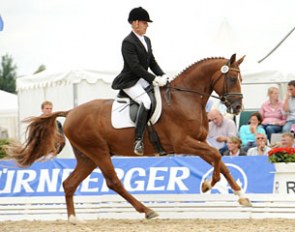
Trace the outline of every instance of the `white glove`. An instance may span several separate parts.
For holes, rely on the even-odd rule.
[[[166,81],[170,82],[170,77],[166,74],[162,75],[161,77],[166,79]]]
[[[162,86],[166,85],[167,81],[167,78],[163,76],[156,76],[156,77],[153,82],[154,85],[157,85],[161,87]]]

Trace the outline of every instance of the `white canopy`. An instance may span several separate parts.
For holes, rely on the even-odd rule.
[[[18,112],[18,104],[17,95],[15,94],[11,94],[11,93],[0,90],[0,102],[1,100],[0,109],[0,137],[4,137],[17,138],[18,130],[18,122],[17,118]]]
[[[0,113],[1,115],[6,114],[10,114],[17,113],[18,105],[17,100],[17,96],[18,95],[14,94],[0,90],[0,97],[1,101],[0,108]]]

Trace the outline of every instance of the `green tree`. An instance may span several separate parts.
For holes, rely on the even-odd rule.
[[[17,66],[13,64],[13,60],[12,57],[7,54],[3,56],[2,57],[0,71],[0,89],[11,93],[16,93],[16,79],[17,75],[16,70],[17,70]]]

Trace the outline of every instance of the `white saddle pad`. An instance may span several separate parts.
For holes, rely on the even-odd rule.
[[[135,127],[135,123],[131,120],[129,112],[130,103],[130,99],[128,98],[119,98],[120,102],[118,102],[118,99],[115,99],[112,106],[111,118],[112,126],[117,129],[132,127]],[[160,88],[157,86],[154,87],[156,102],[156,107],[154,112],[150,120],[152,124],[155,124],[158,120],[161,114],[162,108],[162,101],[160,93]]]

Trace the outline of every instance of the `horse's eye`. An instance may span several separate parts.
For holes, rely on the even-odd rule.
[[[237,77],[235,76],[230,76],[230,78],[229,78],[232,83],[235,83],[237,81]]]

